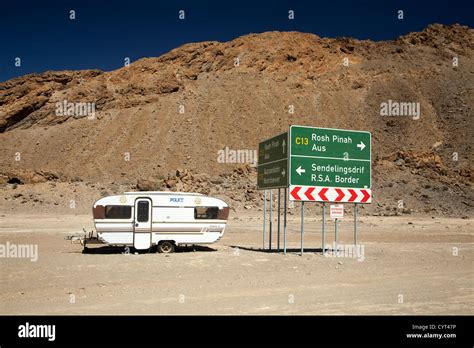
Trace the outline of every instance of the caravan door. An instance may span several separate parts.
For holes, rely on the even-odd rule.
[[[151,248],[152,224],[152,203],[150,199],[146,198],[139,198],[135,200],[135,204],[134,229],[134,247],[139,250],[143,250]]]

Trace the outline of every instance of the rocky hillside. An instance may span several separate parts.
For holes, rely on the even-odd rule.
[[[473,215],[473,142],[474,30],[458,25],[447,26],[435,24],[418,33],[411,33],[392,41],[375,42],[343,38],[321,38],[315,35],[296,32],[270,32],[246,35],[228,42],[203,42],[184,45],[156,58],[144,58],[115,71],[62,71],[28,75],[0,83],[0,178],[5,206],[34,204],[28,195],[49,183],[97,183],[110,191],[135,187],[139,180],[142,186],[172,190],[189,189],[225,195],[235,206],[254,207],[262,202],[255,188],[255,171],[243,163],[222,163],[218,159],[219,150],[226,148],[237,150],[256,150],[259,141],[285,130],[291,124],[366,130],[372,131],[374,167],[374,203],[368,210],[377,214],[420,213],[459,215]],[[381,115],[381,104],[391,102],[420,104],[419,117]],[[68,105],[94,105],[86,115]],[[55,195],[35,204],[40,206],[58,198],[54,192],[43,189],[45,194]],[[404,200],[404,209],[398,208],[398,200]],[[11,187],[27,190],[20,194]]]

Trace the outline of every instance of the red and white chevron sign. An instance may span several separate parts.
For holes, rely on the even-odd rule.
[[[289,188],[290,195],[289,199],[293,201],[305,201],[328,202],[339,202],[362,203],[371,203],[371,189],[349,188],[338,188],[314,186],[298,186],[294,185]]]

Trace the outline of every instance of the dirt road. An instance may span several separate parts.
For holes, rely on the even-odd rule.
[[[321,225],[318,219],[308,219],[306,223],[305,246],[309,251],[302,256],[297,254],[300,243],[298,219],[294,217],[289,221],[288,244],[291,252],[286,255],[256,250],[262,245],[261,222],[257,215],[241,214],[231,219],[225,236],[216,244],[193,251],[189,249],[168,255],[151,253],[139,254],[124,254],[121,248],[101,248],[90,254],[81,254],[81,245],[73,245],[63,239],[66,234],[80,231],[82,227],[93,228],[90,215],[66,215],[50,217],[46,214],[36,215],[14,215],[6,213],[1,216],[0,245],[29,244],[38,246],[38,260],[33,262],[27,258],[1,258],[0,314],[470,314],[474,314],[474,235],[473,220],[467,219],[404,217],[361,217],[359,241],[363,247],[363,254],[344,257],[323,256],[320,251],[321,243]],[[349,218],[341,225],[341,244],[349,246],[352,242],[352,223]],[[334,241],[333,226],[330,221],[327,226],[329,233],[326,244]],[[276,247],[277,238],[275,233],[272,239]]]

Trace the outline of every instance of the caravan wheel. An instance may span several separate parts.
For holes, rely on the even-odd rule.
[[[157,251],[160,253],[173,253],[175,249],[175,245],[173,242],[169,241],[163,241],[158,244]]]

